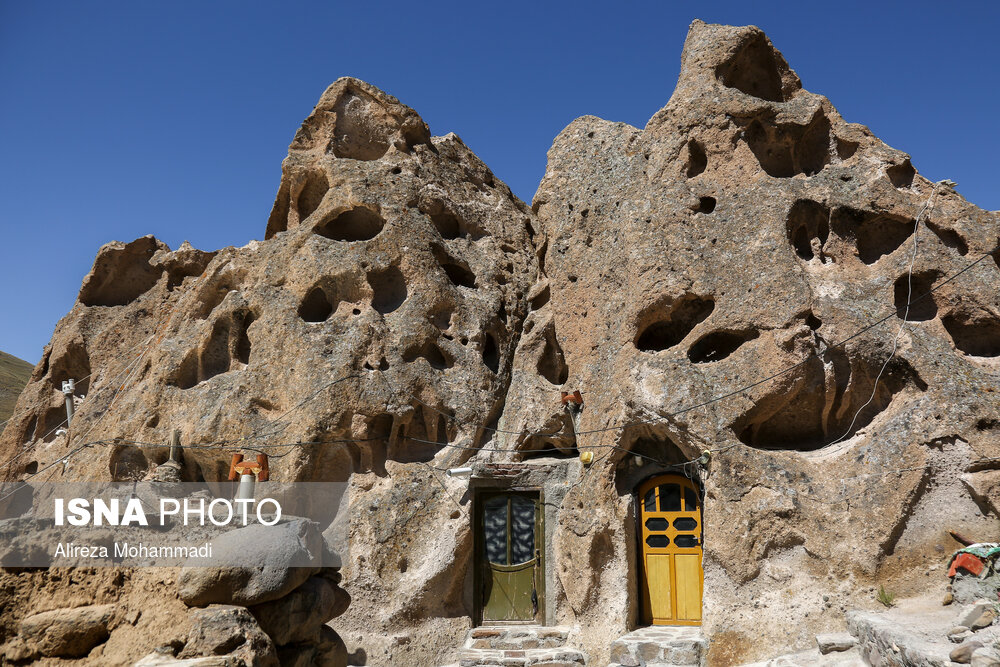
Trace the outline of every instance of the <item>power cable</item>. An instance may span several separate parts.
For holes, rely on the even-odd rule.
[[[874,381],[871,394],[866,402],[858,408],[847,429],[842,436],[831,442],[827,445],[837,444],[849,437],[861,412],[871,404],[877,394],[879,381],[890,363],[895,357],[900,337],[906,326],[910,309],[910,300],[912,296],[912,275],[918,251],[918,239],[920,220],[923,214],[931,204],[937,191],[938,183],[935,183],[929,198],[919,212],[914,222],[913,237],[913,249],[907,273],[907,300],[902,320],[893,340],[892,349],[880,369]]]

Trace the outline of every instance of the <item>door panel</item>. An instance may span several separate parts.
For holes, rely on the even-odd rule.
[[[650,611],[654,620],[670,620],[673,616],[672,610],[671,571],[671,555],[647,555],[646,560],[648,577],[650,581],[654,581],[659,584],[650,588]]]
[[[703,588],[701,510],[698,489],[690,479],[677,475],[666,475],[645,482],[639,487],[643,586],[643,609],[647,621],[653,624],[674,625],[700,625]]]
[[[509,621],[527,622],[536,619],[543,593],[542,558],[540,547],[543,543],[538,493],[511,492],[482,495],[478,515],[480,576],[481,580],[481,621],[486,622]]]
[[[677,620],[683,620],[696,621],[701,620],[702,594],[701,586],[702,576],[700,555],[688,554],[675,554],[674,558],[677,586]]]
[[[522,565],[505,567],[497,565],[491,565],[491,575],[483,615],[485,621],[527,621],[533,619],[534,614],[531,596],[534,559]]]

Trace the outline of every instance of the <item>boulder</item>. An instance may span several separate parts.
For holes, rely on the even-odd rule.
[[[337,632],[328,626],[321,627],[321,637],[318,645],[319,651],[316,658],[317,667],[346,667],[348,658],[346,645]]]
[[[289,594],[277,600],[254,606],[250,609],[260,625],[278,646],[298,642],[317,642],[320,638],[320,630],[324,623],[341,614],[348,608],[350,597],[345,591],[326,578],[314,575]]]
[[[327,626],[323,626],[321,630],[321,638],[317,644],[304,643],[300,644],[291,644],[278,648],[278,654],[282,667],[346,667],[348,658],[345,644],[336,632]]]
[[[970,628],[980,619],[985,612],[992,609],[993,603],[987,600],[979,599],[970,608],[963,610],[962,614],[959,619],[958,625]]]
[[[964,642],[952,650],[949,655],[950,660],[955,663],[966,664],[970,663],[973,653],[984,646],[983,642],[975,639],[971,639]]]
[[[278,662],[273,643],[260,627],[248,610],[242,607],[226,605],[212,605],[206,608],[191,610],[189,614],[192,625],[182,649],[178,653],[177,658],[194,658],[218,656],[231,656],[255,667],[277,667]]]
[[[201,606],[214,603],[221,604],[254,605],[280,598],[299,586],[311,575],[320,569],[324,548],[323,539],[315,523],[304,519],[294,519],[273,526],[251,525],[226,533],[213,542],[213,556],[224,562],[242,564],[211,567],[187,565],[182,568],[178,581],[178,588],[181,599],[190,606]]]
[[[973,652],[970,662],[971,667],[1000,667],[1000,652],[994,647],[984,647]]]
[[[822,634],[816,636],[817,645],[821,654],[827,654],[833,652],[841,652],[846,651],[854,647],[857,643],[857,639],[849,633],[832,633],[830,634]]]
[[[995,608],[991,606],[982,612],[982,613],[970,626],[971,631],[976,631],[987,627],[993,624],[997,616]]]
[[[97,605],[47,611],[27,617],[21,621],[20,633],[27,645],[45,657],[79,657],[87,655],[93,648],[107,639],[109,635],[108,623],[112,615],[113,605]]]

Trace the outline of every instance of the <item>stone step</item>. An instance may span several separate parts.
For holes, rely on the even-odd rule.
[[[583,652],[574,649],[562,648],[549,648],[518,650],[504,650],[467,648],[460,651],[459,658],[459,667],[582,667],[586,665],[587,657]]]
[[[952,610],[939,611],[940,607],[935,611],[940,618],[930,614],[908,616],[901,610],[878,612],[852,610],[847,613],[848,628],[851,634],[858,638],[858,649],[868,665],[883,667],[896,664],[941,667],[951,664],[949,654],[955,645],[947,640],[946,633],[955,623],[949,616],[956,613]]]
[[[533,625],[525,626],[486,626],[475,628],[470,631],[465,644],[465,649],[522,650],[545,649],[552,649],[565,647],[569,636],[569,629],[561,627],[548,627]]]
[[[611,661],[626,667],[635,667],[660,664],[671,665],[701,665],[705,657],[708,643],[698,626],[652,626],[636,630],[617,639],[611,645]]]
[[[823,654],[817,649],[813,649],[797,653],[778,656],[767,660],[743,665],[742,667],[866,667],[866,663],[856,646],[846,651]]]

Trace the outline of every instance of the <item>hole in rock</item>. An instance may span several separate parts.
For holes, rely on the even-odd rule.
[[[978,357],[995,357],[1000,356],[1000,320],[988,312],[981,310],[970,312],[963,310],[958,310],[950,313],[942,318],[942,323],[958,349],[968,355]]]
[[[688,358],[695,363],[707,363],[722,360],[729,356],[745,343],[758,337],[758,332],[754,330],[736,331],[723,331],[711,332],[698,339],[691,347],[688,352]]]
[[[283,179],[281,184],[270,214],[268,220],[265,233],[265,240],[269,239],[278,233],[288,230],[288,220],[290,209],[290,204],[289,185],[287,179]]]
[[[819,173],[831,161],[830,148],[830,142],[831,126],[828,119],[821,111],[817,111],[815,116],[793,148],[799,172],[809,176]]]
[[[307,322],[323,322],[327,320],[334,311],[334,307],[324,291],[320,286],[312,287],[299,305],[298,312],[300,318]]]
[[[148,471],[150,464],[145,455],[138,447],[126,446],[117,448],[113,451],[109,463],[109,471],[112,477],[112,481],[137,481],[142,479]]]
[[[158,249],[157,242],[151,237],[144,237],[128,244],[121,248],[102,249],[95,261],[92,271],[81,288],[79,299],[84,306],[117,306],[126,305],[134,301],[154,287],[163,272],[163,267],[153,267],[148,261]]]
[[[428,408],[415,412],[409,422],[399,426],[397,442],[390,441],[386,458],[401,463],[431,461],[448,441],[447,419],[442,413],[449,412],[440,407],[436,409]]]
[[[763,33],[758,33],[752,37],[727,61],[716,68],[716,76],[727,87],[734,88],[754,97],[775,102],[785,101],[781,75],[779,68],[779,58]]]
[[[699,197],[699,204],[696,212],[708,214],[713,212],[716,207],[716,198],[708,196]]]
[[[856,246],[858,257],[866,264],[872,264],[882,257],[896,251],[914,232],[914,220],[890,215],[842,208],[835,210],[833,218],[833,232],[842,238],[853,240]]]
[[[546,328],[544,335],[545,341],[543,348],[536,365],[538,372],[550,383],[554,385],[563,385],[567,381],[569,370],[562,349],[558,342],[554,326],[550,323]]]
[[[577,458],[580,454],[576,445],[570,441],[548,439],[540,440],[537,436],[533,438],[529,437],[526,441],[526,448],[518,452],[520,461],[525,461],[540,458],[555,458],[570,459]]]
[[[348,242],[370,240],[381,232],[386,222],[379,213],[361,205],[327,218],[315,226],[314,232],[329,239]]]
[[[65,425],[66,415],[65,408],[63,405],[47,408],[42,414],[42,417],[38,421],[35,429],[37,438],[39,438],[44,442],[53,442],[56,438],[56,431]]]
[[[214,323],[208,339],[201,347],[190,351],[173,374],[172,384],[182,389],[188,389],[215,376],[231,371],[233,362],[245,365],[249,363],[252,347],[248,329],[257,318],[251,311],[239,310],[231,314],[222,316]]]
[[[42,358],[41,369],[40,373],[32,375],[32,380],[35,380],[45,376],[49,371],[50,366],[51,348],[47,347],[45,350]]]
[[[968,252],[968,245],[959,233],[955,230],[942,227],[927,220],[927,226],[942,242],[947,247],[957,250],[960,255],[965,256]]]
[[[466,263],[453,257],[439,247],[434,246],[432,249],[434,256],[445,272],[450,282],[457,286],[472,288],[476,288],[476,276],[470,269]]]
[[[296,208],[300,222],[306,219],[319,207],[329,188],[329,184],[326,176],[323,172],[317,171],[309,171],[296,200]]]
[[[893,185],[897,188],[908,188],[911,186],[916,173],[909,159],[900,164],[891,166],[886,169],[886,173]]]
[[[236,334],[233,349],[234,358],[239,362],[245,365],[249,363],[252,346],[248,333],[249,328],[256,318],[251,312],[242,312],[234,315],[235,330]]]
[[[231,360],[229,344],[230,332],[230,324],[227,318],[220,318],[214,325],[210,338],[201,350],[200,359],[200,369],[199,380],[203,381],[230,370]]]
[[[375,310],[383,314],[391,313],[401,306],[407,297],[407,285],[404,277],[396,266],[391,266],[383,270],[367,273],[367,280],[373,291],[372,306]]]
[[[169,383],[183,390],[190,389],[199,383],[198,373],[198,359],[196,350],[191,350],[176,368]]]
[[[37,415],[32,416],[23,432],[22,436],[20,440],[25,443],[33,441],[35,439],[37,432],[38,418]]]
[[[23,473],[31,475],[36,473],[38,469],[38,461],[32,461],[25,464],[22,470]]]
[[[789,240],[797,255],[804,260],[808,261],[817,257],[822,260],[826,259],[823,250],[829,236],[829,209],[819,203],[809,200],[798,200],[792,206],[786,218],[786,232]]]
[[[997,429],[1000,425],[1000,421],[993,419],[985,418],[981,418],[976,422],[975,428],[979,431],[985,431]]]
[[[686,177],[691,178],[699,175],[705,171],[707,167],[707,156],[703,147],[698,141],[692,139],[687,142],[688,157],[686,167]]]
[[[807,311],[804,319],[805,323],[811,330],[815,331],[821,328],[822,322],[819,318],[815,316],[811,310]]]
[[[791,177],[800,173],[809,176],[817,174],[831,161],[830,148],[830,124],[823,111],[819,109],[808,125],[783,124],[765,125],[756,119],[745,129],[744,138],[763,170],[771,176],[780,178]]]
[[[221,277],[214,275],[197,284],[199,303],[195,314],[198,319],[206,319],[225,299],[229,293],[235,290],[235,286],[244,278],[242,273],[238,275],[228,275]]]
[[[859,143],[839,138],[836,139],[836,145],[838,157],[842,160],[846,160],[852,157],[856,152],[859,147]],[[851,179],[849,176],[847,180]]]
[[[51,360],[50,367],[51,373],[50,377],[52,385],[57,389],[61,389],[62,382],[72,379],[75,381],[75,394],[80,395],[85,395],[89,393],[90,377],[92,373],[89,354],[81,338],[70,342],[59,356]]]
[[[901,320],[905,314],[908,321],[924,321],[933,319],[937,315],[938,309],[934,299],[934,294],[929,292],[940,275],[938,271],[926,271],[915,273],[911,277],[906,274],[900,276],[894,283],[894,299],[897,315]],[[906,308],[909,294],[910,304],[908,314]]]
[[[538,310],[550,301],[550,288],[547,284],[542,290],[531,299],[530,304],[532,310]]]
[[[782,387],[770,389],[767,394],[757,399],[753,406],[734,422],[733,430],[743,443],[758,449],[812,451],[843,437],[849,438],[871,423],[906,390],[926,391],[927,386],[904,360],[898,358],[889,363],[876,388],[874,383],[884,359],[850,358],[839,348],[825,352],[826,365],[816,356],[794,369]]]
[[[454,210],[450,205],[439,199],[434,199],[429,201],[423,201],[420,205],[419,210],[430,218],[433,224],[443,238],[449,240],[468,237],[475,241],[485,235],[485,231],[476,224],[468,221]]]
[[[408,363],[414,361],[418,358],[424,358],[432,368],[440,370],[450,368],[454,365],[452,360],[444,354],[440,348],[434,343],[429,341],[420,346],[412,346],[405,351],[403,355],[403,360]]]
[[[499,372],[500,360],[498,346],[493,334],[489,332],[485,332],[484,339],[482,357],[485,365],[495,374]]]
[[[661,302],[646,309],[639,317],[640,331],[633,344],[641,351],[662,351],[674,346],[681,342],[697,325],[708,317],[714,309],[714,299],[689,294],[671,303]]]
[[[527,235],[530,240],[534,238],[535,232],[529,220],[525,218],[524,224]]]
[[[396,129],[394,121],[378,101],[361,90],[349,89],[344,92],[336,102],[333,108],[336,120],[330,144],[330,148],[336,157],[366,161],[377,160],[387,152],[390,145],[389,136]]]

